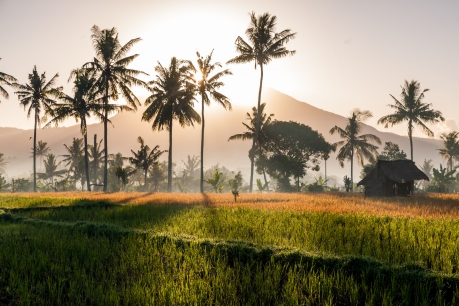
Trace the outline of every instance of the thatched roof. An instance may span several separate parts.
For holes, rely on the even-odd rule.
[[[413,161],[409,160],[397,160],[393,161],[379,160],[375,168],[356,185],[365,185],[366,181],[377,174],[377,170],[382,171],[383,174],[393,181],[400,183],[417,180],[429,180],[426,174],[417,167]]]

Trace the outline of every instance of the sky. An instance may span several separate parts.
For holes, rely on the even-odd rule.
[[[346,1],[326,0],[277,1],[231,0],[226,1],[208,0],[161,1],[155,0],[40,0],[0,0],[0,71],[12,75],[24,84],[35,65],[40,73],[45,71],[48,78],[59,72],[58,83],[67,93],[71,93],[71,84],[67,83],[70,71],[91,60],[94,55],[90,38],[90,29],[94,25],[104,28],[116,27],[122,44],[137,36],[143,39],[131,51],[140,55],[130,67],[148,72],[149,76],[141,77],[145,82],[155,78],[154,68],[158,61],[167,66],[172,56],[183,59],[196,60],[196,50],[205,56],[213,50],[213,59],[232,71],[234,75],[226,77],[223,92],[236,104],[250,108],[256,104],[260,72],[251,64],[225,66],[226,62],[236,55],[234,43],[237,36],[245,37],[244,33],[249,23],[249,13],[253,11],[258,15],[267,12],[278,17],[277,30],[291,29],[298,36],[285,46],[297,53],[293,56],[272,61],[265,69],[264,87],[271,87],[302,101],[331,112],[346,116],[355,108],[370,110],[375,116],[367,122],[380,130],[385,129],[376,123],[377,119],[390,113],[391,94],[398,98],[404,80],[418,80],[423,88],[429,88],[424,101],[443,113],[447,122],[432,126],[437,138],[440,133],[459,129],[459,21],[459,1],[451,0],[428,1],[424,0],[385,1],[359,0]],[[0,99],[0,126],[30,129],[34,126],[10,89],[10,100]],[[401,125],[387,130],[400,134],[406,134],[406,126]],[[135,89],[140,98],[145,97],[146,91]],[[417,130],[414,135],[422,136]]]

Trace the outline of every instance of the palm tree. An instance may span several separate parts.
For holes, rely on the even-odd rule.
[[[42,142],[44,141],[39,140],[36,147],[36,157],[37,155],[40,159],[40,170],[42,167],[42,160],[48,153],[50,149],[47,145],[47,142]],[[32,155],[33,153],[33,147],[32,149]],[[32,156],[33,158],[33,155]]]
[[[187,62],[173,57],[168,68],[162,66],[160,62],[154,69],[158,73],[156,80],[149,82],[151,94],[145,101],[147,108],[143,113],[142,120],[149,122],[153,120],[152,125],[152,130],[163,130],[165,127],[169,132],[168,181],[168,192],[172,192],[172,141],[173,121],[177,120],[182,127],[187,126],[194,126],[194,122],[201,123],[201,119],[198,113],[193,109],[194,94],[192,89],[186,84],[186,76],[189,72],[190,68]]]
[[[17,79],[12,76],[2,72],[0,72],[0,95],[7,99],[9,98],[9,94],[8,93],[1,85],[7,85],[11,86],[12,84],[12,82],[17,82]],[[0,59],[1,61],[1,57]]]
[[[159,145],[157,145],[152,149],[147,145],[145,145],[144,140],[140,136],[136,139],[140,144],[140,148],[137,152],[131,151],[134,157],[129,158],[130,163],[134,165],[135,167],[144,171],[144,189],[147,190],[147,176],[149,168],[153,165],[156,164],[159,158],[165,151],[159,151]]]
[[[88,145],[88,151],[89,156],[92,160],[90,163],[90,170],[93,174],[93,185],[99,185],[98,179],[100,178],[100,167],[103,163],[105,159],[104,152],[105,152],[102,148],[101,144],[103,140],[102,138],[99,142],[99,143],[96,142],[96,138],[94,138],[94,145]]]
[[[226,75],[232,75],[231,71],[228,69],[218,72],[212,75],[212,73],[215,69],[223,67],[219,62],[211,63],[213,51],[206,57],[202,57],[199,52],[196,53],[198,58],[197,62],[198,64],[198,69],[195,68],[191,61],[189,64],[193,74],[191,78],[196,91],[201,97],[202,110],[201,115],[202,124],[201,137],[201,153],[200,188],[200,192],[203,193],[204,172],[203,167],[204,155],[203,157],[204,147],[204,132],[205,128],[204,105],[210,105],[211,98],[222,106],[225,110],[227,109],[231,110],[232,108],[230,101],[227,97],[217,90],[225,84],[219,80]]]
[[[132,39],[123,46],[119,42],[116,28],[100,30],[95,24],[91,29],[92,33],[91,37],[96,55],[92,62],[86,63],[83,67],[88,70],[95,73],[98,78],[98,86],[100,90],[104,92],[103,98],[104,114],[103,120],[104,124],[104,191],[107,191],[108,151],[108,134],[107,130],[108,116],[113,110],[109,109],[109,99],[117,100],[120,93],[124,98],[130,107],[123,108],[126,110],[136,110],[140,102],[130,88],[133,85],[148,87],[145,83],[136,77],[142,74],[149,75],[142,71],[126,68],[133,60],[139,56],[138,54],[125,57],[126,55],[134,45],[142,39],[138,38]]]
[[[354,155],[357,155],[357,159],[360,166],[362,166],[365,158],[372,162],[374,162],[378,147],[368,142],[374,140],[377,144],[381,144],[381,140],[376,136],[372,134],[368,134],[360,135],[363,127],[363,122],[367,119],[372,117],[371,111],[362,111],[356,108],[352,113],[350,117],[347,117],[347,123],[345,128],[343,129],[335,125],[330,131],[330,135],[336,133],[344,140],[334,143],[332,146],[336,148],[341,147],[338,153],[337,158],[342,168],[344,165],[344,160],[347,159],[351,161],[351,191],[353,187],[353,165]]]
[[[422,102],[425,92],[429,91],[429,89],[424,89],[421,93],[420,86],[420,82],[413,80],[409,83],[406,79],[403,88],[402,86],[401,101],[397,100],[394,96],[390,95],[395,102],[393,105],[389,104],[389,107],[396,111],[392,114],[381,117],[378,121],[378,124],[384,124],[386,129],[387,127],[406,121],[408,122],[408,136],[410,141],[411,155],[411,160],[413,160],[413,143],[412,138],[413,130],[415,125],[419,126],[424,133],[430,137],[434,137],[434,134],[424,123],[437,123],[444,120],[440,111],[436,111],[431,108],[432,104],[427,104]]]
[[[65,170],[58,170],[59,165],[60,166],[61,162],[57,162],[55,155],[51,153],[47,155],[45,161],[44,159],[45,168],[45,172],[41,173],[37,173],[39,178],[45,180],[49,179],[50,180],[49,185],[50,183],[53,188],[53,180],[55,176],[62,177],[65,172],[68,172]]]
[[[83,155],[83,139],[79,138],[73,138],[72,144],[69,147],[67,144],[63,144],[68,154],[60,155],[65,158],[61,161],[65,163],[65,166],[69,168],[69,171],[73,171],[73,170],[77,165],[79,161]]]
[[[195,172],[198,167],[200,164],[200,160],[199,156],[192,155],[194,156],[190,157],[190,155],[187,155],[187,160],[186,162],[182,160],[183,163],[185,168],[184,171],[186,171],[188,175],[192,178],[196,177],[195,176]]]
[[[57,125],[70,117],[74,118],[76,122],[80,121],[80,131],[83,137],[84,147],[84,155],[85,171],[87,190],[90,191],[89,164],[87,134],[87,120],[92,114],[101,119],[104,118],[102,105],[100,103],[100,93],[96,85],[96,79],[88,71],[76,69],[72,71],[71,76],[75,76],[73,97],[63,94],[59,97],[62,102],[57,104],[54,107],[54,115],[51,121],[47,123],[47,126],[53,124]],[[111,104],[109,107],[110,111],[114,111],[116,109],[123,109],[124,106]]]
[[[27,115],[29,119],[33,111],[34,115],[33,164],[33,172],[34,180],[33,191],[36,192],[36,131],[41,119],[40,116],[43,108],[44,112],[43,120],[46,120],[46,115],[53,113],[53,106],[57,102],[50,97],[59,97],[63,87],[56,88],[54,87],[59,74],[54,75],[49,82],[46,82],[46,78],[45,73],[39,75],[35,65],[32,74],[29,74],[29,83],[22,85],[17,83],[13,83],[12,86],[18,90],[14,93],[17,94],[21,104],[24,108],[24,110],[28,107]]]
[[[250,140],[254,141],[255,137],[258,114],[257,108],[253,106],[252,111],[252,115],[249,113],[247,113],[247,120],[249,120],[250,124],[242,123],[247,131],[243,133],[234,135],[229,137],[228,141],[233,140]],[[258,153],[260,158],[263,158],[263,147],[267,140],[267,136],[265,132],[264,128],[271,123],[274,114],[267,115],[264,111],[267,103],[263,103],[259,106],[261,111],[260,114],[261,122],[260,126],[258,142]],[[269,191],[269,187],[268,182],[266,177],[265,168],[262,164],[262,171],[264,178],[266,188],[267,186],[267,191]],[[253,165],[256,149],[255,151],[253,146],[249,154]]]
[[[446,160],[447,160],[447,168],[448,166],[451,172],[453,170],[454,160],[459,160],[459,141],[458,143],[459,132],[451,132],[447,134],[443,133],[440,137],[443,142],[443,148],[439,149],[438,150],[440,155]]]
[[[283,46],[295,37],[297,33],[292,33],[290,29],[286,29],[278,33],[275,32],[277,17],[266,13],[256,17],[254,11],[250,15],[251,20],[250,24],[245,33],[250,43],[246,43],[239,35],[235,41],[236,49],[239,55],[228,61],[227,64],[234,63],[249,63],[253,61],[255,65],[255,70],[260,65],[260,80],[257,109],[260,109],[263,78],[263,66],[266,65],[274,59],[282,58],[290,55],[294,55],[296,51],[289,51]],[[257,144],[260,128],[260,117],[257,117],[255,136],[253,143],[253,152]],[[251,168],[250,189],[252,193],[254,164],[252,159]]]

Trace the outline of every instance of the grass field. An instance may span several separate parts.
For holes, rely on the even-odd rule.
[[[48,193],[44,194],[0,194],[0,304],[39,305],[85,304],[104,305],[242,305],[455,305],[459,304],[459,196],[429,194],[410,198],[365,199],[360,195],[330,194],[242,194],[235,204],[231,194],[201,194],[93,193]]]

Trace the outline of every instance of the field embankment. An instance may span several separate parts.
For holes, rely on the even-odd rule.
[[[0,304],[227,304],[389,305],[393,304],[420,305],[455,304],[459,302],[458,250],[459,228],[459,196],[426,195],[410,199],[365,199],[361,196],[281,194],[259,195],[242,195],[235,204],[231,195],[203,195],[123,193],[111,194],[94,193],[52,193],[33,195],[0,195]]]

